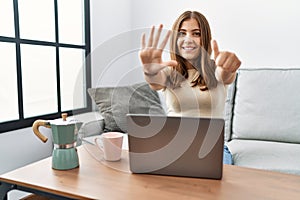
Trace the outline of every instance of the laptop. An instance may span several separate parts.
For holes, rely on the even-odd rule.
[[[224,129],[225,119],[213,118],[180,117],[136,114],[127,114],[127,119],[129,158],[130,169],[132,173],[138,173],[164,175],[217,179],[222,179],[223,163]]]

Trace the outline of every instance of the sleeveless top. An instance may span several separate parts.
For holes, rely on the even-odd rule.
[[[211,118],[224,118],[224,111],[225,103],[227,92],[227,86],[219,82],[216,88],[208,90],[203,91],[202,92],[198,86],[192,87],[191,84],[192,80],[198,76],[198,71],[195,69],[188,69],[188,78],[182,82],[180,87],[177,87],[173,89],[167,87],[163,92],[165,97],[168,115],[173,116],[207,117]],[[168,75],[169,69],[163,71]]]

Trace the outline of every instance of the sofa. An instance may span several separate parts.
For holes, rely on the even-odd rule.
[[[259,68],[243,68],[239,69],[235,82],[228,87],[224,118],[225,118],[225,142],[229,148],[233,156],[233,164],[240,166],[268,170],[300,175],[300,93],[296,89],[300,83],[300,68],[279,68],[261,67]],[[148,88],[146,83],[140,83],[129,86],[92,88],[88,90],[91,97],[96,104],[100,114],[103,118],[102,129],[100,132],[115,131],[126,132],[127,128],[125,118],[126,113],[131,112],[142,111],[148,113],[163,114],[165,109],[163,95]]]
[[[236,80],[228,89],[225,112],[225,142],[228,146],[233,156],[233,164],[239,166],[269,170],[300,175],[300,93],[297,88],[300,86],[300,68],[278,68],[263,67],[259,68],[243,68],[239,69]]]

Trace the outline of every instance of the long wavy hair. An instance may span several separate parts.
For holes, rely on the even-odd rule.
[[[192,64],[184,58],[180,56],[177,44],[178,34],[183,22],[188,19],[192,18],[196,19],[200,28],[201,40],[201,47],[200,55],[196,63],[193,67],[198,70],[199,74],[192,82],[192,87],[199,86],[200,90],[205,90],[217,87],[217,81],[215,77],[215,72],[216,66],[214,61],[210,57],[212,52],[211,41],[211,32],[209,24],[206,18],[200,13],[196,11],[186,11],[177,18],[173,25],[172,29],[173,33],[170,39],[170,55],[172,60],[175,60],[179,63],[171,73],[169,77],[169,81],[171,88],[180,87],[181,82],[188,78],[187,66]]]

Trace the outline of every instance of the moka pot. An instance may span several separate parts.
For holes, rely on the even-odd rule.
[[[67,114],[62,114],[62,119],[51,120],[45,121],[47,120],[37,120],[32,124],[33,131],[38,138],[44,142],[45,142],[49,139],[39,131],[39,127],[42,126],[49,128],[51,128],[52,132],[54,147],[52,154],[52,168],[59,170],[66,170],[75,168],[79,166],[79,160],[76,147],[76,143],[78,134],[78,131],[83,123],[72,120],[67,120]]]

